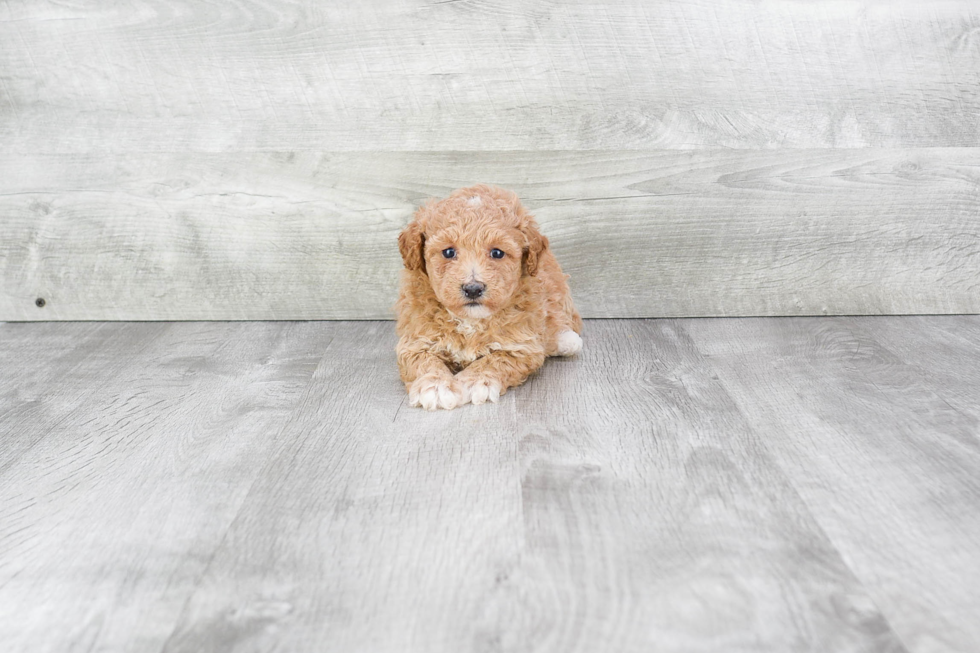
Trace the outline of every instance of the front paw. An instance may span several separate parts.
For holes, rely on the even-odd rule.
[[[442,409],[450,410],[465,403],[463,394],[454,388],[453,380],[440,376],[425,375],[415,380],[409,388],[409,403],[413,406],[420,406],[425,409],[431,411]]]
[[[501,386],[497,381],[483,377],[465,378],[456,377],[463,396],[464,403],[468,402],[476,405],[485,403],[488,400],[495,403],[498,401],[501,393]]]

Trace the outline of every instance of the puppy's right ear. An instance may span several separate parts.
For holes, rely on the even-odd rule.
[[[398,238],[399,248],[406,269],[411,270],[420,270],[425,273],[425,265],[424,252],[425,236],[418,220],[412,220],[401,233]]]

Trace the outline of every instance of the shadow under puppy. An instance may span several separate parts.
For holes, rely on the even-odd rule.
[[[431,410],[495,401],[509,388],[520,384],[550,356],[566,356],[580,352],[582,322],[571,298],[566,278],[536,223],[512,192],[484,184],[457,190],[446,199],[428,201],[399,236],[399,248],[405,264],[397,305],[397,362],[412,405]]]

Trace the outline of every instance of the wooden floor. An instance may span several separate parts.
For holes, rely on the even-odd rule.
[[[201,652],[234,651],[494,652],[703,651],[980,651],[980,316],[588,321],[585,351],[576,359],[551,359],[536,376],[495,404],[432,414],[408,407],[395,368],[392,322],[91,323],[0,324],[0,642],[5,653],[51,651]]]

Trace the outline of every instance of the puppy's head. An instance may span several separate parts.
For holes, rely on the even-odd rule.
[[[512,303],[524,277],[537,274],[539,256],[548,247],[548,241],[540,232],[532,216],[527,212],[513,193],[485,184],[457,190],[446,199],[431,201],[417,211],[414,219],[399,236],[399,246],[406,268],[426,274],[437,299],[453,315],[463,318],[486,318]]]

